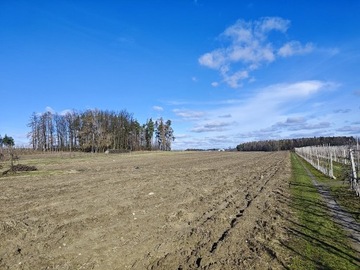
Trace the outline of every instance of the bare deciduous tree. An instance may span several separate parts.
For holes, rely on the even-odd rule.
[[[151,150],[156,123],[157,140],[161,142],[158,146],[162,150],[171,150],[171,142],[174,138],[170,120],[165,122],[161,119],[154,123],[152,119],[147,120],[146,124],[142,125],[127,111],[123,110],[118,113],[94,109],[78,113],[74,111],[63,114],[54,114],[48,111],[42,114],[33,113],[31,117],[28,125],[31,129],[28,135],[31,144],[35,150],[40,149],[44,151],[61,150],[67,150],[72,151],[75,149],[91,152],[103,152],[108,149],[127,150],[140,150],[144,149]]]

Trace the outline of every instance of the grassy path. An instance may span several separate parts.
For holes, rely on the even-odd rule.
[[[291,269],[360,269],[360,264],[359,254],[349,240],[347,234],[338,221],[332,218],[332,214],[329,208],[329,202],[321,195],[311,179],[315,179],[316,171],[305,163],[303,164],[300,159],[294,154],[292,154],[292,162],[293,174],[291,184],[291,189],[293,200],[293,208],[296,212],[296,218],[293,218],[289,221],[292,223],[291,230],[295,240],[287,247],[297,254],[290,266]]]
[[[340,226],[346,233],[349,237],[349,238],[352,243],[352,247],[360,254],[360,225],[352,216],[352,215],[341,207],[340,206],[333,197],[328,187],[324,184],[317,181],[313,173],[306,167],[302,161],[301,162],[308,175],[311,179],[313,183],[322,197],[322,198],[326,203],[329,209],[332,218],[334,222]]]

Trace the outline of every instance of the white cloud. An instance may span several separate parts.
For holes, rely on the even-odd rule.
[[[198,119],[202,118],[205,114],[204,112],[200,111],[196,111],[181,109],[174,109],[173,112],[178,116],[187,119]]]
[[[200,64],[210,68],[217,69],[221,67],[225,62],[225,52],[221,51],[223,50],[218,49],[210,53],[207,53],[203,55],[199,58],[199,62]]]
[[[324,97],[339,94],[334,91],[339,85],[332,82],[316,80],[309,80],[290,83],[275,84],[247,92],[241,99],[211,101],[213,102],[199,101],[186,104],[197,110],[183,109],[172,110],[178,118],[175,122],[183,127],[178,133],[188,135],[175,140],[173,149],[200,148],[226,148],[247,141],[267,139],[279,139],[295,137],[322,136],[335,136],[340,134],[349,135],[359,134],[357,120],[354,110],[346,114],[349,123],[344,123],[343,115],[334,113],[334,109]],[[322,97],[322,101],[321,109],[313,105],[319,102],[318,97]]]
[[[153,110],[158,111],[160,112],[164,110],[162,107],[158,106],[153,106],[153,108],[152,106]]]
[[[360,126],[344,126],[340,128],[335,131],[345,132],[349,134],[360,134]]]
[[[323,121],[323,122],[308,123],[306,119],[302,117],[297,120],[299,121],[289,121],[289,117],[286,122],[280,122],[270,127],[274,130],[287,130],[291,131],[306,130],[321,129],[328,128],[332,125],[330,124],[332,123]]]
[[[66,109],[62,111],[61,110],[60,115],[65,116],[65,115],[73,113],[73,110],[69,109]]]
[[[212,122],[209,122],[201,126],[196,127],[190,130],[193,132],[199,133],[208,132],[214,132],[223,131],[227,129],[227,127],[231,126],[235,124],[235,122],[221,122],[216,121]]]
[[[197,148],[216,147],[227,147],[233,143],[240,143],[242,139],[250,140],[259,139],[273,139],[280,138],[286,134],[303,131],[309,133],[313,131],[321,131],[321,134],[325,134],[327,130],[335,127],[330,119],[312,117],[314,108],[311,100],[320,93],[334,89],[338,85],[331,82],[314,80],[310,81],[302,81],[291,83],[276,84],[253,91],[247,95],[247,97],[240,100],[224,100],[211,104],[205,103],[192,105],[199,107],[204,105],[208,107],[209,105],[214,106],[213,109],[198,111],[180,109],[172,110],[176,115],[185,119],[188,126],[187,129],[193,137],[186,137],[186,141],[190,148],[190,142],[197,142]],[[219,136],[224,136],[228,139],[223,139],[223,145],[220,141],[215,144],[215,137],[219,138]],[[185,139],[175,143],[176,147],[180,148]]]
[[[287,57],[295,55],[301,55],[306,54],[312,52],[314,48],[313,44],[309,43],[303,46],[300,42],[296,41],[292,41],[283,45],[278,51],[278,55],[282,57]]]
[[[250,71],[255,69],[263,62],[271,62],[275,60],[275,57],[272,46],[269,44],[262,46],[256,42],[252,43],[247,46],[239,46],[235,45],[230,48],[227,52],[227,59],[231,62],[242,62],[246,64],[250,64]]]
[[[329,122],[318,122],[320,123],[309,124],[309,123],[303,126],[301,126],[294,130],[305,130],[321,129],[325,129],[331,127],[331,123]],[[295,129],[291,129],[293,130]]]
[[[217,82],[213,82],[210,84],[214,87],[220,86],[219,85],[219,83]]]
[[[331,123],[327,122],[308,123],[306,119],[302,119],[300,123],[289,123],[288,121],[284,122],[279,122],[266,128],[256,130],[252,130],[247,132],[241,132],[236,135],[236,138],[243,139],[254,140],[277,139],[283,138],[285,133],[285,135],[289,133],[288,137],[303,137],[312,136],[312,134],[317,134],[314,136],[319,136],[319,131],[324,137],[324,134],[329,134],[327,129],[331,127]],[[294,131],[300,131],[300,133],[290,133]],[[307,131],[311,131],[314,130],[314,131],[310,133]]]
[[[266,17],[261,20],[263,21],[257,22],[257,23],[260,30],[259,32],[265,33],[275,30],[282,32],[286,32],[290,25],[290,21],[289,20],[285,20],[281,18],[277,17]]]
[[[339,134],[332,131],[326,130],[322,130],[320,134],[319,131],[315,130],[317,131],[307,132],[301,132],[291,133],[286,137],[289,138],[296,138],[313,137],[319,137],[319,135],[324,136],[335,136]]]
[[[323,121],[317,121],[309,122],[305,117],[301,116],[295,116],[293,117],[288,117],[285,121],[281,121],[274,124],[266,128],[256,130],[252,130],[248,132],[236,134],[238,138],[246,138],[258,140],[265,139],[272,139],[281,138],[280,134],[288,133],[294,131],[298,131],[319,130],[317,131],[329,128],[331,125],[331,123]]]
[[[249,77],[248,72],[245,70],[240,71],[236,72],[231,75],[230,76],[225,73],[223,75],[224,80],[229,86],[233,88],[237,88],[240,86],[242,86],[243,85],[239,83],[239,81],[245,79]]]
[[[313,50],[313,46],[310,42],[303,46],[299,41],[291,41],[276,47],[270,40],[269,36],[271,32],[276,31],[282,33],[286,32],[290,25],[290,21],[277,17],[267,17],[254,21],[249,21],[239,20],[233,25],[229,27],[220,35],[222,39],[226,41],[228,45],[203,54],[198,60],[201,65],[219,71],[222,77],[224,82],[234,89],[242,86],[241,82],[250,77],[250,72],[260,68],[264,64],[270,63],[276,60],[277,55],[284,57],[308,53]],[[254,77],[249,80],[253,81]]]
[[[231,118],[232,117],[231,114],[227,114],[218,116],[220,118]]]
[[[50,112],[51,114],[55,114],[56,112],[52,107],[48,106],[45,108],[45,112]]]
[[[264,101],[268,99],[273,100],[277,100],[280,102],[284,100],[288,100],[292,98],[296,98],[307,97],[316,93],[324,89],[332,89],[337,87],[338,85],[335,83],[316,80],[311,80],[307,81],[303,81],[289,84],[286,83],[282,84],[278,84],[272,85],[264,89],[259,95]]]
[[[305,118],[303,117],[288,117],[285,122],[287,124],[296,124],[303,123],[305,122]]]

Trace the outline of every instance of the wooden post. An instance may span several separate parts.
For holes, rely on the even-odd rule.
[[[317,169],[320,170],[320,162],[318,154],[317,155]]]
[[[330,171],[329,176],[333,178],[334,179],[336,179],[335,175],[334,177],[333,168],[333,161],[332,154],[330,151]]]
[[[357,180],[357,176],[355,164],[354,159],[354,154],[353,156],[354,150],[352,149],[350,149],[350,159],[352,171],[352,176],[351,187],[356,191],[356,195],[359,196],[359,190]]]
[[[357,151],[356,149],[357,159],[357,172],[359,172],[360,164],[360,156],[359,143],[359,139],[357,136],[357,149],[356,147]]]

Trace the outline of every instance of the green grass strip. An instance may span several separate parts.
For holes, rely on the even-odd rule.
[[[330,217],[327,206],[318,192],[304,168],[300,159],[296,154],[292,154],[291,158],[293,171],[291,183],[292,207],[295,210],[296,216],[289,219],[292,224],[290,226],[294,237],[288,248],[296,254],[290,265],[290,269],[359,269],[360,263],[355,250],[351,246],[346,235],[342,230]],[[317,171],[309,166],[309,170],[317,177]]]
[[[359,224],[360,222],[360,198],[356,196],[356,192],[350,189],[350,185],[348,181],[351,175],[351,169],[350,165],[345,165],[338,163],[334,162],[334,173],[336,177],[336,180],[330,179],[326,177],[322,177],[320,180],[324,184],[326,184],[330,189],[332,195],[339,205],[348,211]]]

